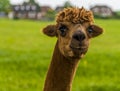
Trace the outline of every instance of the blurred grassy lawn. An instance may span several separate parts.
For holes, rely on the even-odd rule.
[[[15,20],[0,19],[0,91],[42,91],[46,73],[48,68],[56,40],[56,38],[50,38],[44,35],[43,35],[41,31],[43,27],[54,22],[40,22],[24,20],[19,20],[13,21]],[[96,24],[98,24],[104,28],[105,30],[104,34],[96,38],[91,40],[91,44],[88,52],[86,56],[81,61],[78,68],[75,78],[73,82],[73,90],[71,91],[120,91],[120,20],[96,20]]]

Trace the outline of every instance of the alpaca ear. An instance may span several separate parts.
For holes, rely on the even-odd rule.
[[[57,29],[56,25],[50,25],[46,26],[43,30],[43,33],[47,35],[52,37],[57,36]]]
[[[92,25],[88,28],[89,36],[91,37],[95,37],[103,33],[103,29],[100,27],[96,25]]]

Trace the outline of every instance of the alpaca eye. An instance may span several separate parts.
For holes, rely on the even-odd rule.
[[[61,36],[65,36],[66,34],[67,27],[64,25],[62,25],[59,27],[60,33]]]
[[[93,33],[93,30],[90,26],[87,30],[89,34]]]
[[[61,32],[65,32],[66,28],[67,29],[65,25],[63,25],[59,27],[59,29]]]
[[[92,29],[88,29],[88,31],[90,34],[94,31]]]

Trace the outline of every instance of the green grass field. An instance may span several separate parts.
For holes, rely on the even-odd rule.
[[[0,91],[42,91],[42,90],[44,83],[45,77],[52,54],[56,40],[56,38],[50,38],[44,35],[43,35],[41,31],[43,27],[49,24],[54,23],[52,22],[40,22],[32,21],[24,20],[26,21],[20,20],[13,21],[15,20],[0,19]],[[98,37],[91,40],[91,44],[89,50],[87,54],[81,61],[78,68],[75,78],[73,82],[73,86],[72,91],[120,91],[120,20],[96,20],[96,24],[98,24],[104,28],[105,30],[104,34]]]

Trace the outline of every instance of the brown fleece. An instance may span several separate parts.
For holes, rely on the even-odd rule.
[[[68,59],[62,55],[58,47],[58,41],[57,41],[54,51],[52,58],[52,59],[47,75],[45,82],[44,89],[43,91],[71,91],[72,83],[77,67],[77,66],[79,62],[79,60],[77,59]]]
[[[62,22],[68,22],[77,23],[81,23],[79,24],[86,22],[94,22],[93,15],[91,11],[88,11],[83,8],[67,8],[65,9],[59,13],[58,14],[56,20],[57,23]]]

